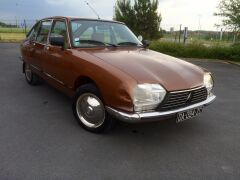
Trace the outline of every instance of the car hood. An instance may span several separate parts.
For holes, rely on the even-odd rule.
[[[197,87],[203,85],[203,79],[204,71],[199,67],[185,61],[163,54],[151,50],[145,49],[115,49],[115,50],[106,48],[105,50],[101,50],[87,51],[92,55],[108,63],[126,73],[133,78],[139,83],[159,83],[165,87],[168,91],[172,91],[188,89]]]

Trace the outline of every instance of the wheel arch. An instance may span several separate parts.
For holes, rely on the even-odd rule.
[[[96,81],[95,81],[91,78],[87,76],[83,75],[81,76],[80,76],[75,80],[74,87],[74,91],[77,92],[78,88],[82,86],[83,85],[88,84],[92,84],[97,88],[98,92],[99,92],[100,98],[103,102],[105,105],[106,100],[105,102],[105,98],[102,93],[102,89],[97,85]]]
[[[85,75],[81,76],[80,76],[75,80],[74,85],[74,91],[76,91],[80,86],[91,83],[95,85],[98,89],[99,90],[100,90],[95,81],[91,78],[87,76],[83,76]]]

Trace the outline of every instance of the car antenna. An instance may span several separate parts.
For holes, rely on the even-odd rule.
[[[96,11],[89,3],[90,2],[85,1],[86,5],[91,9],[98,18],[100,21],[100,16],[99,15]]]

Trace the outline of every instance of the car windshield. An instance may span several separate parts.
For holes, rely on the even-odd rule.
[[[142,44],[127,26],[123,24],[119,23],[103,21],[91,20],[72,20],[71,23],[72,39],[72,43],[74,47],[85,47],[106,46],[111,46],[115,47],[122,46],[136,46],[134,47],[142,46]]]

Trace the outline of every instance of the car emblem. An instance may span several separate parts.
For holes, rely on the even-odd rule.
[[[186,102],[189,102],[192,96],[192,92],[191,94],[190,92],[187,98]]]

